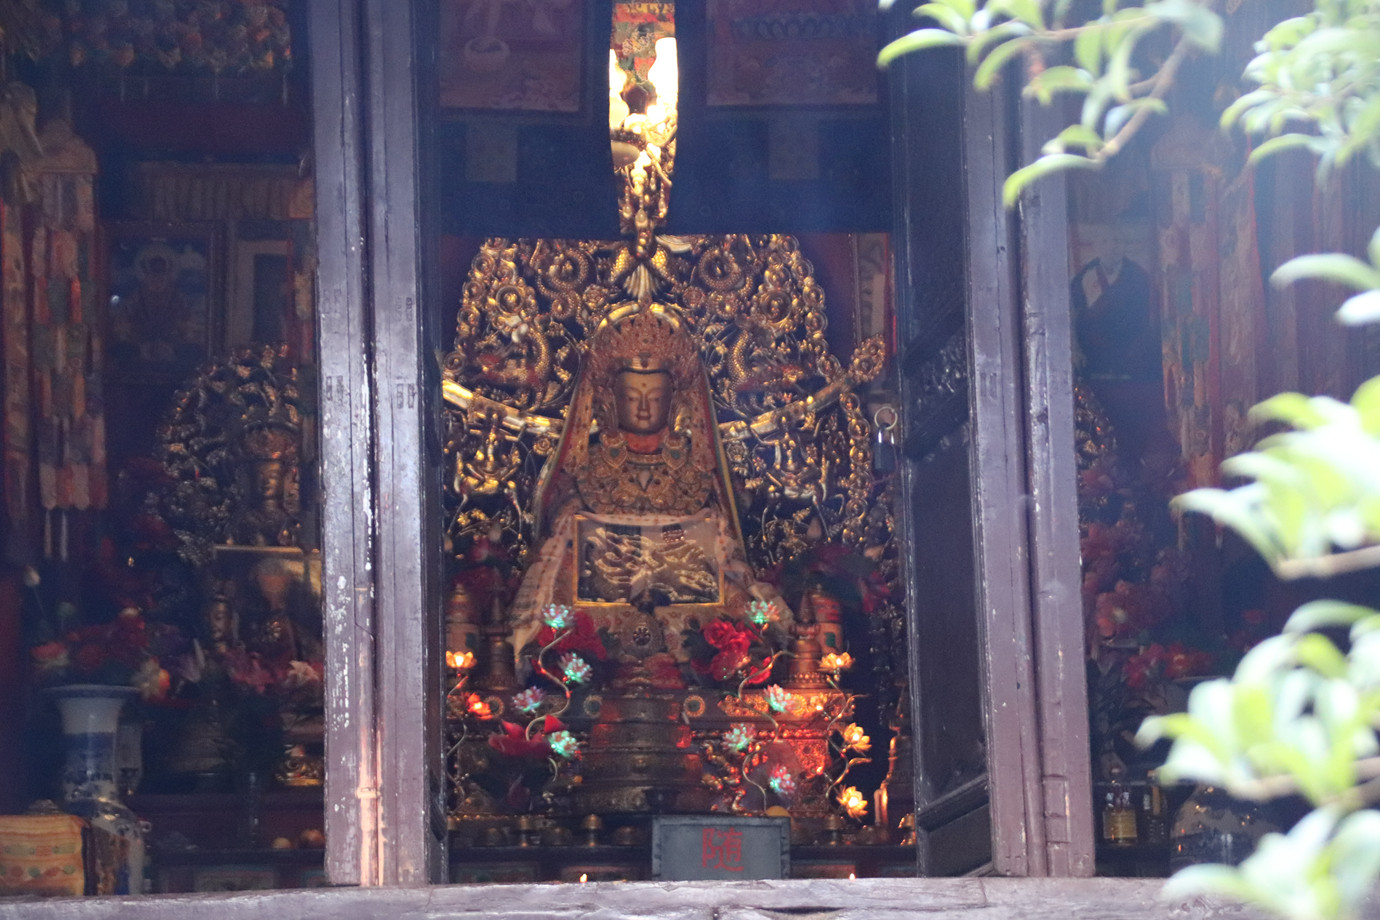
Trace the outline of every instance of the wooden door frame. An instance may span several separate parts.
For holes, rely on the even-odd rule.
[[[326,869],[333,884],[400,885],[445,882],[448,867],[444,768],[440,722],[442,707],[438,580],[439,548],[440,452],[436,429],[438,374],[428,372],[429,338],[423,301],[416,41],[416,4],[384,0],[312,0],[308,8],[316,144],[323,510],[323,595],[327,643],[327,708]]]
[[[357,0],[312,0],[308,8],[316,175],[317,297],[324,633],[326,648],[326,774],[325,793],[326,867],[333,884],[374,885],[381,882],[375,676],[376,640],[372,518],[374,506],[371,451],[374,443],[364,241],[368,216],[360,91],[364,84]]]
[[[1014,213],[1002,205],[1002,183],[1018,164],[1034,158],[1051,119],[1046,111],[1015,101],[1013,87],[1000,85],[987,94],[966,87],[963,126],[968,286],[967,295],[973,507],[977,541],[977,592],[983,649],[994,872],[1014,876],[1090,876],[1095,870],[1078,522],[1065,181],[1057,175],[1024,192]]]
[[[422,260],[416,5],[386,0],[310,0],[309,14],[317,154],[322,413],[324,595],[331,688],[328,697],[327,869],[335,884],[412,884],[445,880],[444,764],[440,760],[439,534],[434,526],[440,495],[433,378],[428,372]],[[1005,875],[1092,874],[1092,825],[1079,584],[1064,187],[1056,178],[1023,198],[1019,221],[1001,206],[1000,182],[1039,135],[1037,111],[1012,105],[1009,94],[965,90],[962,123],[966,300],[973,515],[982,649],[994,871]]]

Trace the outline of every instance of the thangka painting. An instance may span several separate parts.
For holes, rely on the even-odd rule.
[[[520,4],[501,0],[441,0],[439,18],[440,50],[438,55],[439,99],[442,108],[455,109],[571,113],[580,111],[586,4],[583,0],[529,0]]]
[[[655,42],[662,38],[673,38],[675,34],[674,3],[666,0],[620,0],[614,5],[612,39],[611,46],[619,67],[640,85],[650,86],[649,71],[656,59]]]
[[[107,318],[108,373],[123,379],[162,374],[177,380],[213,354],[220,344],[221,291],[220,242],[216,225],[210,222],[181,223],[120,223],[107,225],[109,303]]]
[[[875,0],[709,0],[707,9],[708,43],[708,106],[764,106],[787,105],[832,106],[874,104],[878,98],[876,57],[877,49],[877,12]]]

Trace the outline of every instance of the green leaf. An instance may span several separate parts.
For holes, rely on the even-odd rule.
[[[1360,907],[1373,889],[1380,871],[1380,813],[1374,810],[1361,810],[1344,817],[1338,824],[1329,848],[1334,877],[1341,900],[1355,916],[1360,916]]]
[[[1045,26],[1043,14],[1038,0],[1006,0],[1006,7],[1012,17],[1037,30],[1043,30]]]
[[[976,0],[947,0],[948,4],[967,20],[971,21],[977,11]]]
[[[1380,615],[1377,611],[1367,607],[1336,600],[1323,599],[1308,602],[1296,609],[1287,620],[1283,630],[1289,633],[1305,633],[1328,627],[1348,627],[1360,622],[1371,616]]]
[[[1296,649],[1300,663],[1329,678],[1337,678],[1345,675],[1347,668],[1346,658],[1329,639],[1319,633],[1308,633],[1299,638]]]
[[[1223,32],[1223,20],[1206,5],[1195,3],[1191,12],[1181,20],[1180,24],[1184,37],[1199,49],[1214,52],[1219,49]]]
[[[917,7],[914,12],[916,16],[927,16],[944,28],[958,35],[967,35],[969,31],[969,20],[948,3],[930,2]]]
[[[1261,684],[1270,681],[1274,675],[1293,667],[1295,662],[1296,637],[1283,635],[1269,637],[1250,649],[1238,664],[1233,679],[1233,683],[1246,684]]]
[[[1121,102],[1129,101],[1131,97],[1129,87],[1135,73],[1131,66],[1131,57],[1134,52],[1139,36],[1139,29],[1129,29],[1122,37],[1112,39],[1109,48],[1108,64],[1103,79],[1111,96]]]
[[[1249,418],[1257,423],[1264,421],[1280,421],[1299,429],[1313,429],[1329,423],[1338,418],[1339,412],[1330,411],[1325,397],[1308,397],[1299,393],[1288,392],[1275,395],[1253,406],[1248,413]],[[1343,405],[1333,401],[1338,406]]]
[[[1107,135],[1113,136],[1119,132],[1125,123],[1140,109],[1148,109],[1157,114],[1168,114],[1168,106],[1160,99],[1148,96],[1135,99],[1113,108],[1107,113],[1105,131]]]
[[[1029,46],[1029,41],[1021,38],[1014,38],[1009,41],[998,45],[990,51],[975,72],[973,80],[974,86],[980,90],[988,90],[999,74],[1003,66],[1014,56]]]
[[[1143,720],[1135,739],[1138,746],[1147,747],[1163,738],[1175,739],[1166,766],[1166,778],[1187,778],[1212,779],[1220,776],[1223,761],[1229,758],[1230,752],[1223,744],[1221,733],[1198,717],[1188,713],[1173,713],[1165,715],[1148,717]]]
[[[1229,458],[1221,464],[1222,472],[1227,476],[1252,478],[1273,486],[1281,486],[1288,489],[1296,489],[1300,487],[1301,474],[1294,465],[1274,455],[1258,452],[1248,452]]]
[[[1265,102],[1271,101],[1275,98],[1274,94],[1268,91],[1259,89],[1243,95],[1235,100],[1223,113],[1219,122],[1221,127],[1227,128],[1234,124],[1247,111]]]
[[[1351,405],[1356,412],[1363,431],[1373,437],[1380,437],[1380,377],[1373,377],[1361,384],[1352,396]]]
[[[1294,46],[1316,28],[1316,24],[1312,17],[1306,16],[1299,16],[1284,20],[1271,27],[1266,33],[1262,40],[1263,44],[1275,50]]]
[[[1060,65],[1043,70],[1032,78],[1023,93],[1035,95],[1042,104],[1049,105],[1054,94],[1060,92],[1086,92],[1093,86],[1093,80],[1086,71],[1067,65]],[[1071,126],[1083,129],[1083,125]],[[1060,137],[1068,131],[1067,127]]]
[[[1044,153],[1059,153],[1071,146],[1081,148],[1089,154],[1096,153],[1103,145],[1102,137],[1096,132],[1091,130],[1080,124],[1068,125],[1057,137],[1046,144],[1044,148]]]
[[[1283,286],[1304,278],[1328,281],[1349,286],[1361,291],[1380,288],[1380,272],[1367,263],[1349,255],[1337,253],[1324,253],[1299,256],[1289,260],[1274,271],[1270,280],[1277,286]]]
[[[1206,514],[1219,524],[1233,529],[1254,548],[1272,566],[1277,565],[1285,548],[1276,532],[1267,526],[1253,507],[1264,489],[1254,486],[1248,486],[1229,491],[1207,488],[1193,490],[1174,499],[1170,505],[1180,512],[1198,512]]]
[[[1097,74],[1100,70],[1102,59],[1103,36],[1101,28],[1095,24],[1089,23],[1074,39],[1074,56],[1079,67],[1091,74]]]
[[[1254,164],[1258,163],[1267,157],[1284,150],[1312,144],[1315,139],[1312,135],[1296,133],[1290,133],[1271,138],[1265,141],[1252,150],[1248,158],[1248,162]],[[1225,122],[1225,113],[1223,118]]]
[[[1349,658],[1351,663],[1350,674],[1352,681],[1359,687],[1365,688],[1370,695],[1368,705],[1372,713],[1371,719],[1372,725],[1380,716],[1380,699],[1376,696],[1380,688],[1380,622],[1363,622],[1353,628]]]
[[[1237,737],[1245,739],[1259,739],[1267,737],[1271,734],[1272,718],[1272,706],[1270,697],[1263,686],[1237,686],[1233,695],[1233,711],[1234,727]]]
[[[879,68],[886,68],[899,56],[917,51],[949,46],[956,46],[964,44],[964,39],[952,32],[941,29],[920,29],[892,41],[882,48],[878,55],[877,62]]]
[[[1007,39],[1025,36],[1030,34],[1030,28],[1020,22],[1008,21],[974,35],[965,52],[968,63],[976,63],[987,51],[991,47],[998,43]]]
[[[1353,114],[1349,106],[1346,132],[1350,137],[1342,146],[1339,156],[1339,162],[1346,163],[1354,154],[1363,150],[1380,135],[1380,94],[1375,94],[1369,98],[1359,97],[1353,100],[1355,107],[1359,107],[1360,111]],[[1372,263],[1380,264],[1376,257],[1372,247],[1371,259]]]
[[[1380,322],[1380,290],[1371,289],[1350,297],[1341,305],[1336,315],[1338,320],[1344,324],[1352,326]]]
[[[1093,160],[1077,155],[1064,153],[1046,155],[1011,174],[1005,181],[1003,187],[1003,201],[1006,207],[1014,206],[1024,188],[1038,179],[1051,174],[1069,169],[1094,167],[1100,165]]]

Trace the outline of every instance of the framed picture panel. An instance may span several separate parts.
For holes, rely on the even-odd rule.
[[[582,109],[585,18],[588,0],[567,0],[563,2],[510,3],[505,0],[440,0],[438,68],[440,106],[450,109],[546,113],[577,113]]]
[[[222,348],[223,244],[218,224],[211,222],[118,222],[106,224],[106,278],[108,294],[106,321],[106,373],[113,378],[167,377],[177,379]]]

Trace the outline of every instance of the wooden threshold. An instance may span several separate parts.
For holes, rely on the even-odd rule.
[[[96,920],[100,918],[197,918],[201,920],[252,917],[330,918],[334,920],[381,917],[533,920],[595,917],[601,920],[656,917],[660,920],[759,920],[789,914],[843,920],[896,920],[906,917],[941,920],[1135,920],[1142,918],[1177,918],[1249,920],[1263,915],[1209,898],[1171,904],[1161,899],[1162,879],[952,878],[948,879],[888,879],[716,882],[659,882],[522,885],[464,885],[323,889],[256,893],[0,901],[0,920]],[[1373,900],[1365,916],[1380,915],[1380,901]]]

